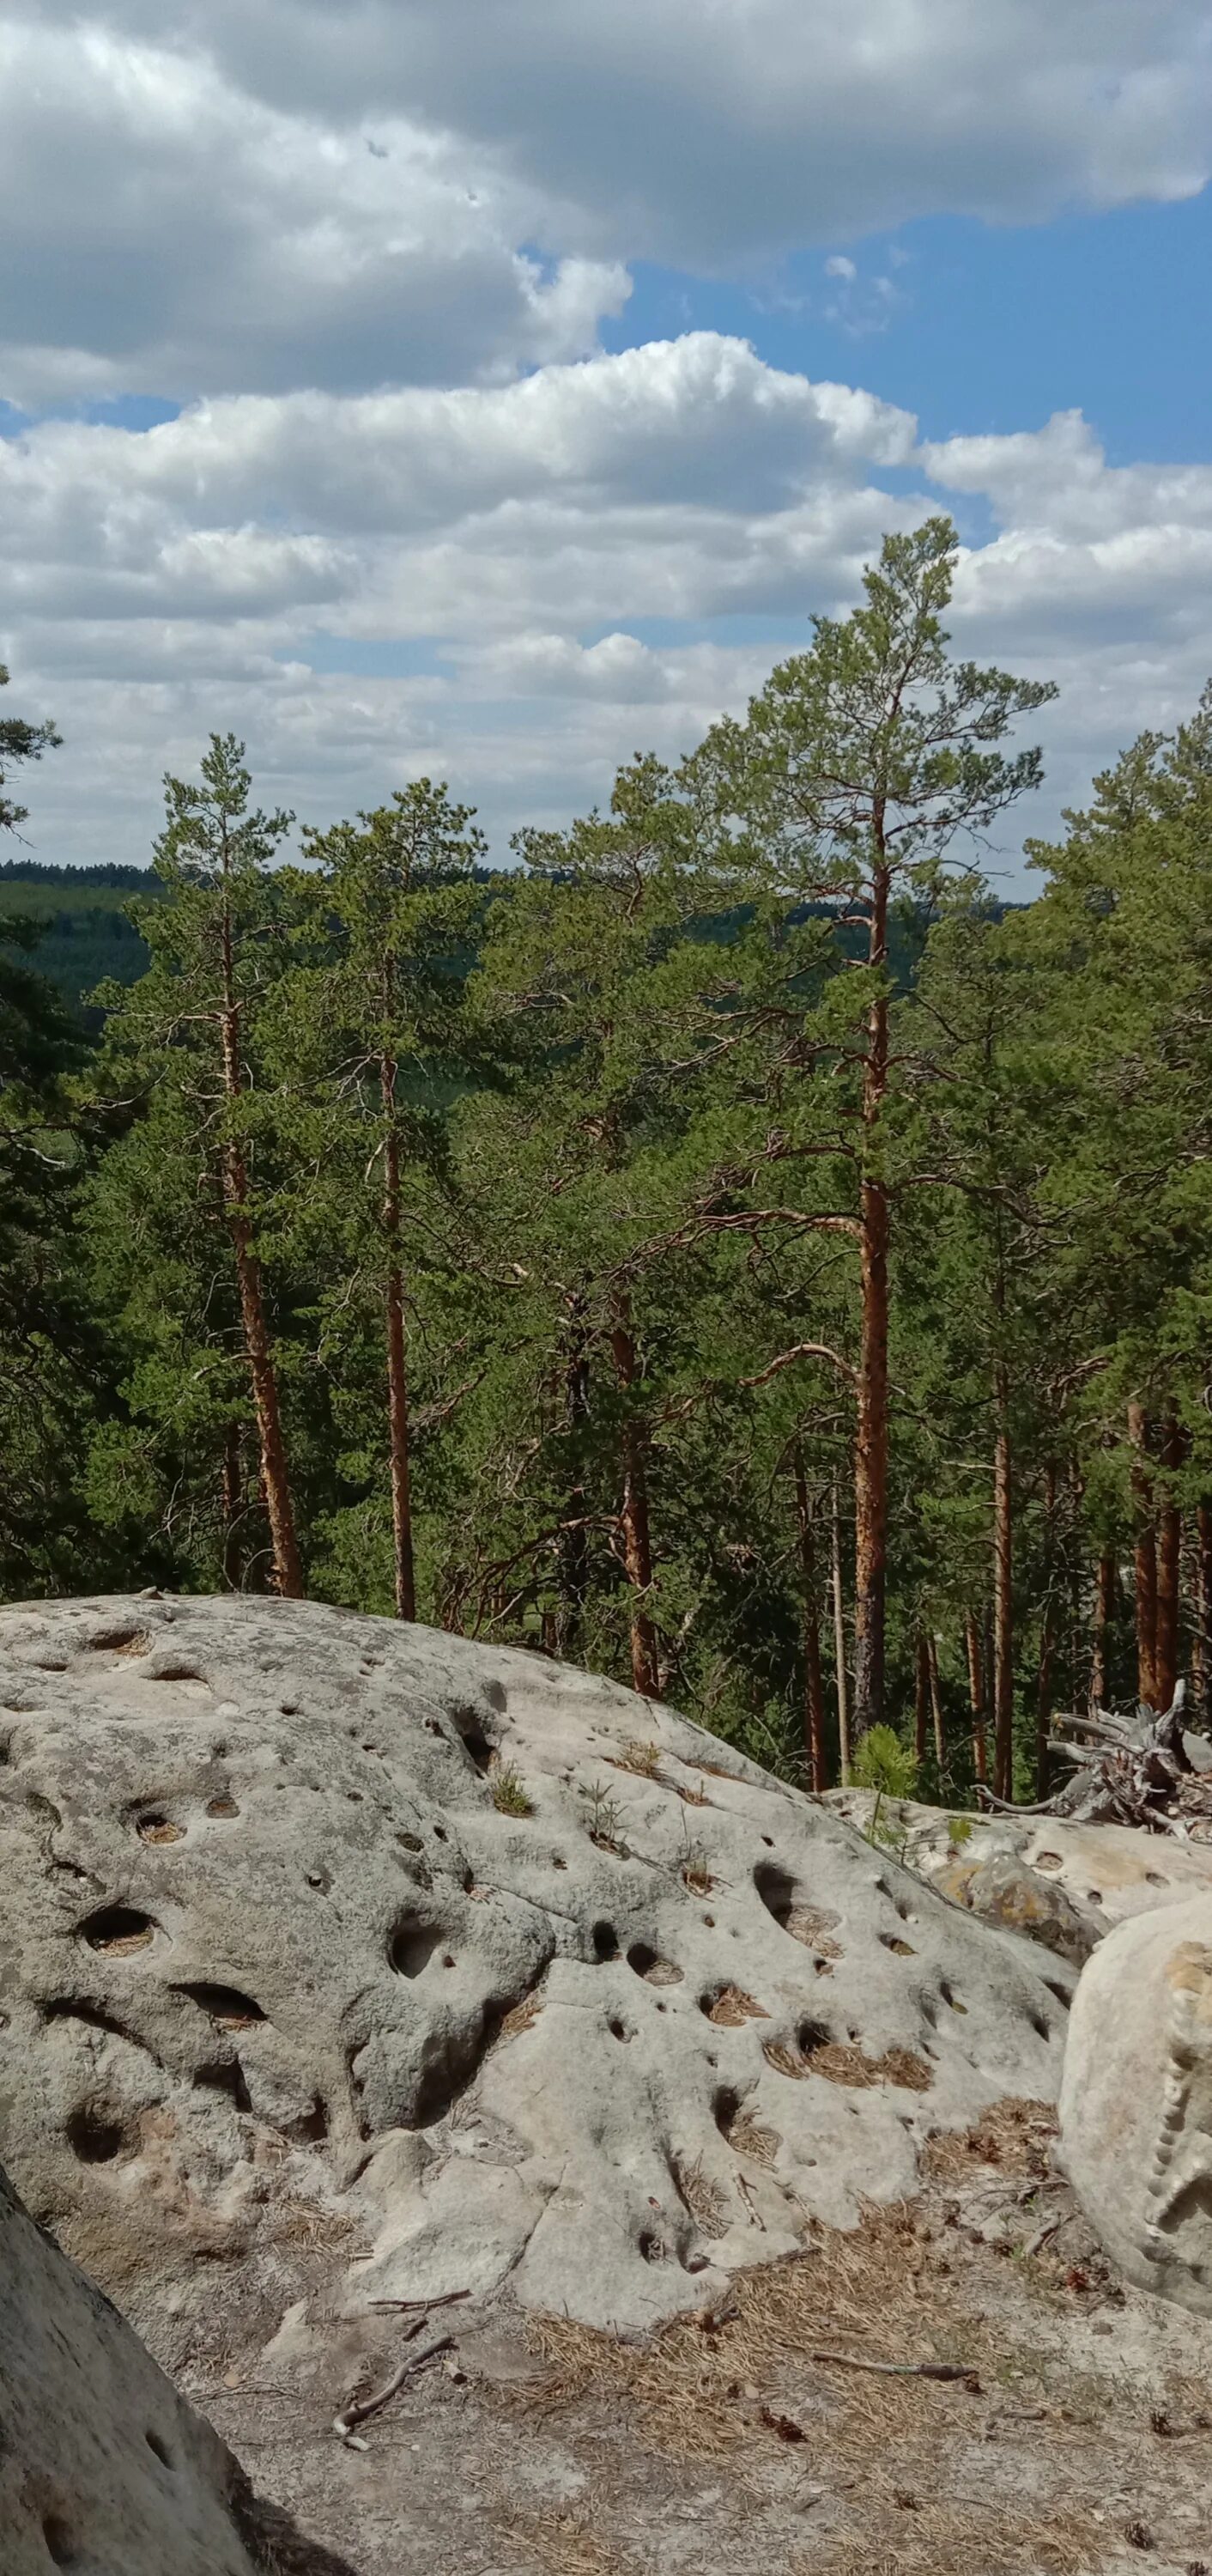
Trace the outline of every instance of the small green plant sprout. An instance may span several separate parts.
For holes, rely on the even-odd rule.
[[[706,1850],[702,1843],[689,1837],[683,1818],[684,1852],[681,1873],[682,1881],[689,1891],[697,1895],[706,1896],[712,1892],[716,1883],[708,1866]]]
[[[953,1816],[948,1821],[947,1829],[949,1841],[953,1848],[960,1849],[970,1840],[973,1830],[972,1818],[964,1816]]]
[[[600,1848],[617,1852],[621,1850],[620,1837],[623,1820],[622,1810],[618,1802],[610,1794],[606,1783],[599,1780],[579,1792],[587,1804],[588,1812],[587,1827],[591,1841]]]
[[[532,1802],[514,1765],[494,1765],[490,1782],[493,1803],[498,1812],[515,1818],[529,1818],[536,1812]]]
[[[853,1761],[851,1775],[855,1787],[875,1790],[885,1797],[896,1799],[912,1799],[918,1786],[918,1771],[916,1759],[891,1726],[880,1724],[871,1727],[862,1738]]]
[[[632,1739],[625,1744],[620,1760],[620,1767],[643,1777],[654,1778],[659,1774],[660,1748],[655,1742]]]

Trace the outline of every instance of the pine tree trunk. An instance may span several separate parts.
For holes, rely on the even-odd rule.
[[[1178,1677],[1181,1576],[1181,1513],[1174,1487],[1167,1484],[1159,1516],[1157,1555],[1157,1599],[1155,1665],[1156,1707],[1163,1712],[1172,1706]],[[1182,1463],[1183,1443],[1180,1427],[1172,1408],[1168,1411],[1161,1452],[1162,1464],[1175,1472]]]
[[[802,1606],[805,1695],[805,1750],[810,1789],[819,1796],[829,1786],[816,1581],[816,1564],[810,1499],[802,1456],[797,1448],[794,1460],[794,1470],[802,1581]]]
[[[927,1636],[927,1658],[936,1768],[940,1784],[945,1766],[945,1726],[938,1665],[937,1640],[932,1634]]]
[[[970,1610],[966,1615],[965,1628],[972,1727],[974,1774],[977,1783],[984,1785],[987,1781],[987,1756],[984,1683],[981,1640],[977,1620]]]
[[[1013,1795],[1013,1532],[1008,1374],[1003,1362],[995,1367],[995,1429],[993,1579],[994,1623],[993,1664],[994,1787],[996,1796],[1008,1801]]]
[[[1115,1620],[1117,1583],[1115,1558],[1111,1552],[1105,1550],[1099,1558],[1096,1591],[1096,1622],[1090,1681],[1090,1706],[1092,1711],[1106,1704],[1109,1684],[1109,1654]]]
[[[862,1107],[866,1164],[861,1191],[860,1222],[861,1322],[855,1458],[855,1528],[856,1532],[854,1732],[859,1737],[884,1717],[888,1477],[889,1201],[884,1181],[872,1172],[880,1153],[880,1120],[888,1089],[889,1021],[887,994],[880,988],[868,1017]],[[889,871],[882,863],[873,874],[868,962],[882,979],[886,964]],[[874,828],[882,851],[883,811],[877,807]]]
[[[842,1787],[849,1786],[851,1770],[851,1739],[847,1663],[840,1505],[837,1479],[835,1475],[832,1492],[831,1558],[835,1675],[839,1744],[839,1776]]]
[[[925,1632],[918,1630],[915,1646],[914,1756],[920,1774],[927,1752],[930,1691],[929,1649]]]
[[[1196,1510],[1195,1636],[1198,1654],[1192,1654],[1193,1713],[1198,1713],[1207,1722],[1212,1715],[1212,1508],[1202,1503]]]
[[[276,1375],[267,1323],[260,1263],[253,1247],[247,1169],[240,1142],[233,1136],[225,1143],[223,1172],[224,1204],[236,1268],[245,1350],[251,1379],[261,1456],[262,1476],[273,1552],[275,1587],[283,1597],[303,1598],[304,1584],[294,1518]],[[225,1094],[231,1106],[243,1095],[243,1081],[230,920],[225,913],[222,928],[223,1004],[221,1030]]]
[[[649,1611],[653,1573],[646,1468],[646,1431],[640,1414],[629,1403],[622,1436],[623,1491],[620,1518],[624,1547],[624,1562],[633,1597],[630,1627],[633,1686],[638,1693],[649,1698],[661,1698],[656,1629]],[[639,1370],[626,1300],[617,1300],[611,1342],[618,1382],[627,1397],[637,1384]]]
[[[242,1531],[244,1501],[240,1426],[233,1422],[226,1425],[221,1467],[221,1502],[223,1579],[229,1590],[239,1593],[243,1588],[244,1562]]]
[[[573,1660],[583,1652],[589,1577],[589,1536],[586,1524],[586,1493],[579,1480],[568,1492],[567,1527],[561,1535],[560,1552],[561,1615],[559,1620],[560,1652],[565,1660]],[[590,1364],[583,1299],[576,1297],[570,1303],[570,1348],[566,1376],[565,1406],[568,1428],[575,1436],[588,1420],[590,1409]]]
[[[1035,1762],[1036,1798],[1041,1800],[1046,1796],[1049,1769],[1052,1671],[1057,1641],[1057,1605],[1055,1597],[1056,1551],[1055,1543],[1056,1471],[1054,1462],[1049,1461],[1045,1476],[1044,1600],[1037,1678]]]
[[[395,1606],[398,1619],[412,1623],[416,1617],[415,1572],[411,1496],[410,1434],[403,1271],[401,1255],[401,1198],[399,1144],[394,1122],[397,1068],[393,1059],[385,1055],[379,1062],[381,1097],[386,1124],[382,1223],[388,1262],[384,1296],[384,1312],[387,1366]]]
[[[1136,1508],[1137,1524],[1134,1560],[1138,1685],[1138,1699],[1155,1710],[1159,1707],[1157,1684],[1157,1571],[1153,1482],[1146,1465],[1148,1428],[1143,1406],[1134,1398],[1128,1405],[1128,1435],[1136,1456],[1131,1479]]]

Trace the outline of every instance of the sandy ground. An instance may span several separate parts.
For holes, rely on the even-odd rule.
[[[925,2191],[912,2205],[872,2213],[854,2234],[820,2233],[813,2252],[742,2274],[712,2318],[679,2322],[642,2347],[563,2322],[455,2307],[427,2322],[421,2340],[447,2328],[456,2339],[362,2427],[363,2451],[342,2446],[331,2421],[351,2395],[378,2387],[404,2355],[411,2317],[373,2319],[359,2351],[341,2329],[327,2359],[274,2365],[226,2351],[186,2368],[182,2379],[263,2490],[368,2576],[713,2576],[1113,2576],[1212,2576],[1212,2326],[1118,2284],[1052,2166],[1053,2118],[1044,2105],[1002,2104],[970,2136],[936,2141]],[[863,2361],[915,2366],[893,2372],[852,2366]]]

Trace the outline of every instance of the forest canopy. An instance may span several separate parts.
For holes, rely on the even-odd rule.
[[[0,881],[3,1209],[0,1269],[1,1574],[6,1598],[124,1586],[281,1591],[446,1626],[583,1663],[675,1703],[787,1776],[820,1788],[853,1771],[961,1803],[979,1781],[1019,1798],[1049,1788],[1051,1712],[1125,1697],[1168,1708],[1181,1670],[1203,1717],[1212,1715],[1212,694],[1175,733],[1134,742],[1051,846],[1027,842],[1039,894],[1006,911],[979,872],[982,837],[1040,782],[1030,720],[1051,690],[953,657],[945,627],[957,539],[939,518],[886,543],[851,617],[815,620],[812,642],[673,769],[641,756],[620,772],[608,805],[558,832],[519,828],[512,867],[493,869],[473,814],[428,778],[323,831],[260,808],[239,742],[215,736],[193,781],[171,778],[150,877],[90,889],[121,933],[82,1019],[38,972],[39,873],[16,862]],[[24,819],[12,789],[57,742],[53,727],[0,721],[0,827]]]

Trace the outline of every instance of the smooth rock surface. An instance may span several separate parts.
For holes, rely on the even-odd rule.
[[[1114,1924],[1212,1892],[1212,1845],[1117,1825],[1090,1824],[1047,1817],[957,1814],[911,1801],[880,1799],[877,1834],[911,1868],[982,1919],[1022,1932],[1079,1966]],[[854,1789],[829,1793],[823,1802],[870,1833],[877,1805],[877,1793]]]
[[[815,2220],[851,2225],[861,2204],[910,2194],[927,2137],[969,2125],[1000,2096],[1056,2099],[1071,1975],[1060,1962],[968,1918],[821,1805],[783,1786],[669,1710],[545,1659],[306,1604],[128,1598],[0,1612],[0,2146],[22,2192],[177,2366],[226,2317],[233,2339],[292,2337],[323,2273],[327,2324],[380,2302],[509,2287],[524,2304],[634,2331],[719,2295],[731,2271],[803,2245]]]
[[[1212,1896],[1123,1924],[1099,1947],[1082,1975],[1073,2007],[1061,2098],[1062,2153],[1074,2191],[1114,2261],[1135,2284],[1212,2316]]]
[[[34,2225],[0,2172],[0,2564],[6,2576],[46,2576],[51,2567],[73,2568],[82,2576],[272,2576],[350,2576],[342,2562],[300,2540],[273,2509],[255,2504],[242,2472],[219,2438],[186,2404],[111,2305]]]

